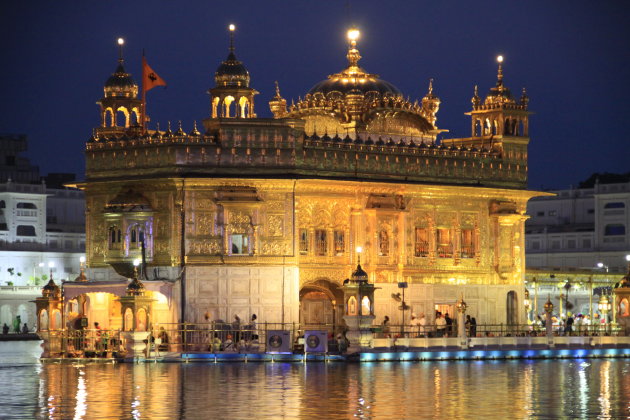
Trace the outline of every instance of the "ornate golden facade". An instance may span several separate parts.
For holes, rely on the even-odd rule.
[[[497,83],[483,103],[474,89],[471,138],[436,141],[439,100],[432,87],[420,103],[405,99],[397,88],[360,68],[355,35],[350,42],[347,68],[318,84],[288,110],[278,88],[270,103],[273,119],[257,118],[253,111],[254,90],[249,87],[249,74],[230,47],[230,54],[217,71],[211,93],[210,117],[203,121],[203,135],[195,127],[191,132],[148,130],[138,127],[108,127],[105,117],[86,146],[87,176],[83,186],[87,202],[87,254],[92,277],[99,280],[120,278],[110,267],[122,273],[144,246],[148,264],[147,277],[173,280],[178,315],[191,322],[200,321],[207,312],[213,319],[230,320],[235,313],[244,318],[256,312],[260,320],[270,322],[341,323],[340,287],[358,261],[357,246],[362,247],[361,262],[376,286],[376,314],[401,321],[400,303],[392,298],[400,281],[409,283],[406,300],[414,312],[424,312],[431,321],[436,306],[454,313],[454,304],[463,291],[470,312],[480,323],[523,322],[522,299],[524,272],[524,226],[526,201],[539,194],[525,190],[527,177],[528,111],[526,94],[517,103],[504,85],[501,66]],[[118,89],[117,101],[135,101],[135,92]]]

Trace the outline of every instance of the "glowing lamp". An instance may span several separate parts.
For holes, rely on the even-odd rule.
[[[502,55],[499,55],[497,58],[497,62],[500,63],[502,63],[504,59]]]
[[[134,267],[138,267],[140,263],[140,259],[138,258],[137,258],[133,260],[133,263]]]
[[[235,26],[234,24],[230,24],[229,26],[229,30],[233,32],[234,30],[235,32]]]
[[[48,264],[49,269],[50,268],[53,268],[55,265],[56,264],[52,261],[51,260]]]
[[[598,268],[603,268],[604,266],[605,265],[601,262],[598,262],[597,265]]]
[[[85,263],[86,259],[85,256],[81,256],[80,259],[80,263]]]
[[[125,42],[123,38],[118,38],[117,43],[122,46],[124,43]]]
[[[357,246],[356,248],[356,252],[359,253],[363,252],[362,251],[362,247],[361,246]]]
[[[355,41],[359,38],[360,34],[360,31],[357,29],[351,29],[347,31],[347,36],[350,41]]]

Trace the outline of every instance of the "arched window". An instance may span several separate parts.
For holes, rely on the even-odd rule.
[[[17,228],[16,234],[19,236],[25,236],[32,237],[36,236],[36,234],[35,227],[30,225],[18,225]]]
[[[144,227],[139,224],[135,224],[129,227],[129,244],[130,248],[141,248],[144,241],[145,240],[144,235]]]
[[[124,107],[120,107],[117,109],[116,116],[116,126],[121,127],[129,127],[129,111]]]
[[[606,203],[604,207],[606,209],[612,209],[625,208],[625,203],[621,202],[608,202],[610,203]]]
[[[626,232],[625,225],[621,224],[610,224],[605,226],[604,236],[620,236],[625,235]]]
[[[21,209],[37,209],[36,205],[32,203],[23,202],[19,202],[18,204],[17,202],[16,208]]]
[[[368,296],[364,296],[362,299],[361,308],[361,315],[371,315],[371,302]]]
[[[110,250],[119,249],[120,249],[121,239],[121,233],[120,229],[116,226],[111,226],[108,228],[108,232],[109,248]]]

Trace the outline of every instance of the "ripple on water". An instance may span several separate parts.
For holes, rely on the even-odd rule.
[[[0,394],[0,418],[136,418],[169,419],[228,418],[232,419],[275,418],[329,419],[366,418],[611,418],[629,415],[630,387],[624,371],[628,368],[627,360],[584,360],[530,361],[402,362],[349,364],[341,363],[242,363],[74,364],[0,364],[0,382],[14,384],[10,391]]]

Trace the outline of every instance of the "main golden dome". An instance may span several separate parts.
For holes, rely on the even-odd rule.
[[[348,31],[349,47],[347,55],[348,66],[340,72],[331,75],[311,88],[306,95],[290,108],[289,113],[279,112],[278,101],[283,98],[276,97],[269,103],[276,118],[288,117],[304,119],[306,135],[345,134],[353,139],[370,137],[406,143],[412,140],[432,142],[439,131],[435,125],[436,115],[440,102],[439,98],[433,94],[431,85],[428,95],[419,103],[404,98],[400,90],[392,84],[379,78],[377,74],[368,73],[357,64],[361,58],[357,48],[358,30],[354,29]]]

